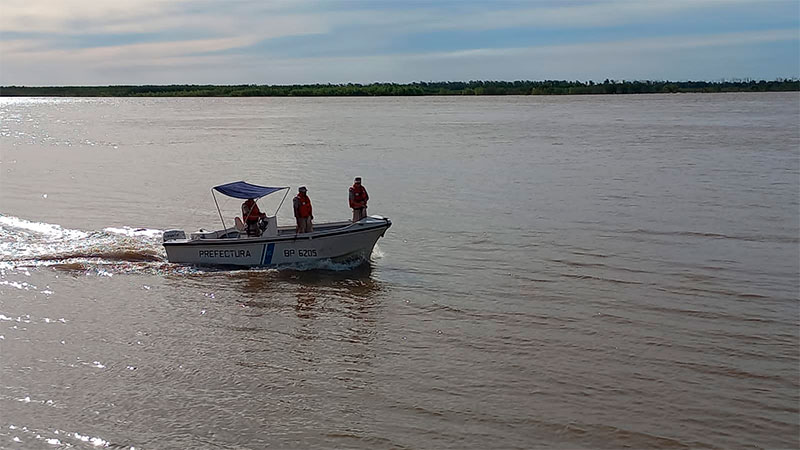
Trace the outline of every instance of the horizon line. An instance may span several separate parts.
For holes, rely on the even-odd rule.
[[[800,82],[800,77],[793,76],[791,77],[776,77],[771,79],[761,78],[757,79],[748,77],[738,78],[723,78],[711,80],[705,79],[618,79],[606,78],[602,80],[589,79],[585,80],[554,79],[517,79],[511,80],[489,79],[454,80],[421,80],[409,82],[375,81],[367,83],[353,82],[342,82],[338,83],[330,82],[291,84],[263,84],[253,83],[221,84],[205,83],[207,84],[189,83],[149,84],[111,84],[105,85],[101,84],[83,85],[77,84],[67,85],[1,85],[0,89],[7,88],[65,88],[78,87],[82,88],[105,87],[159,87],[182,86],[219,87],[231,87],[246,86],[269,87],[308,86],[359,86],[382,85],[411,85],[449,83],[472,83],[476,82],[491,83],[513,83],[517,82],[530,83],[555,82],[606,84],[633,83],[690,83],[694,82],[709,83],[739,83],[764,82]]]

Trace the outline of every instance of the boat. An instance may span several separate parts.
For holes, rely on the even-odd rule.
[[[278,226],[277,213],[289,193],[289,187],[268,187],[239,181],[212,187],[212,193],[223,228],[213,231],[200,230],[189,234],[188,239],[184,230],[171,229],[163,232],[163,243],[169,262],[205,266],[272,267],[284,265],[312,266],[316,262],[328,260],[332,262],[358,263],[368,260],[376,243],[385,233],[392,223],[388,218],[376,215],[368,216],[356,222],[344,221],[313,224],[313,232],[297,233],[295,226]],[[233,198],[258,200],[264,197],[285,190],[284,196],[274,214],[260,219],[257,232],[249,231],[237,215],[232,227],[227,227],[214,192]]]

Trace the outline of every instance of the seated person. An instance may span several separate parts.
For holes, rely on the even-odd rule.
[[[242,211],[243,217],[246,227],[247,236],[260,236],[260,231],[258,225],[259,220],[266,217],[266,213],[261,213],[254,199],[250,198],[242,204]]]

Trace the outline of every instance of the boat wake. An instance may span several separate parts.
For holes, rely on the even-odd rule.
[[[351,271],[359,267],[370,264],[369,262],[364,260],[355,260],[343,262],[334,261],[327,259],[322,259],[308,262],[288,264],[280,266],[281,270],[308,271],[313,270],[332,271],[330,272]]]
[[[48,266],[79,270],[85,270],[99,266],[129,265],[133,263],[148,264],[166,263],[165,255],[160,243],[161,230],[138,228],[108,228],[98,231],[86,231],[64,228],[59,225],[40,222],[34,222],[10,216],[0,215],[0,266],[15,268],[21,267]],[[126,271],[133,268],[127,266]]]

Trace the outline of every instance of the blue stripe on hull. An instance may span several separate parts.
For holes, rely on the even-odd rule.
[[[273,254],[274,254],[275,243],[270,243],[265,246],[266,250],[265,254],[263,258],[263,263],[264,265],[268,265],[272,263]]]

